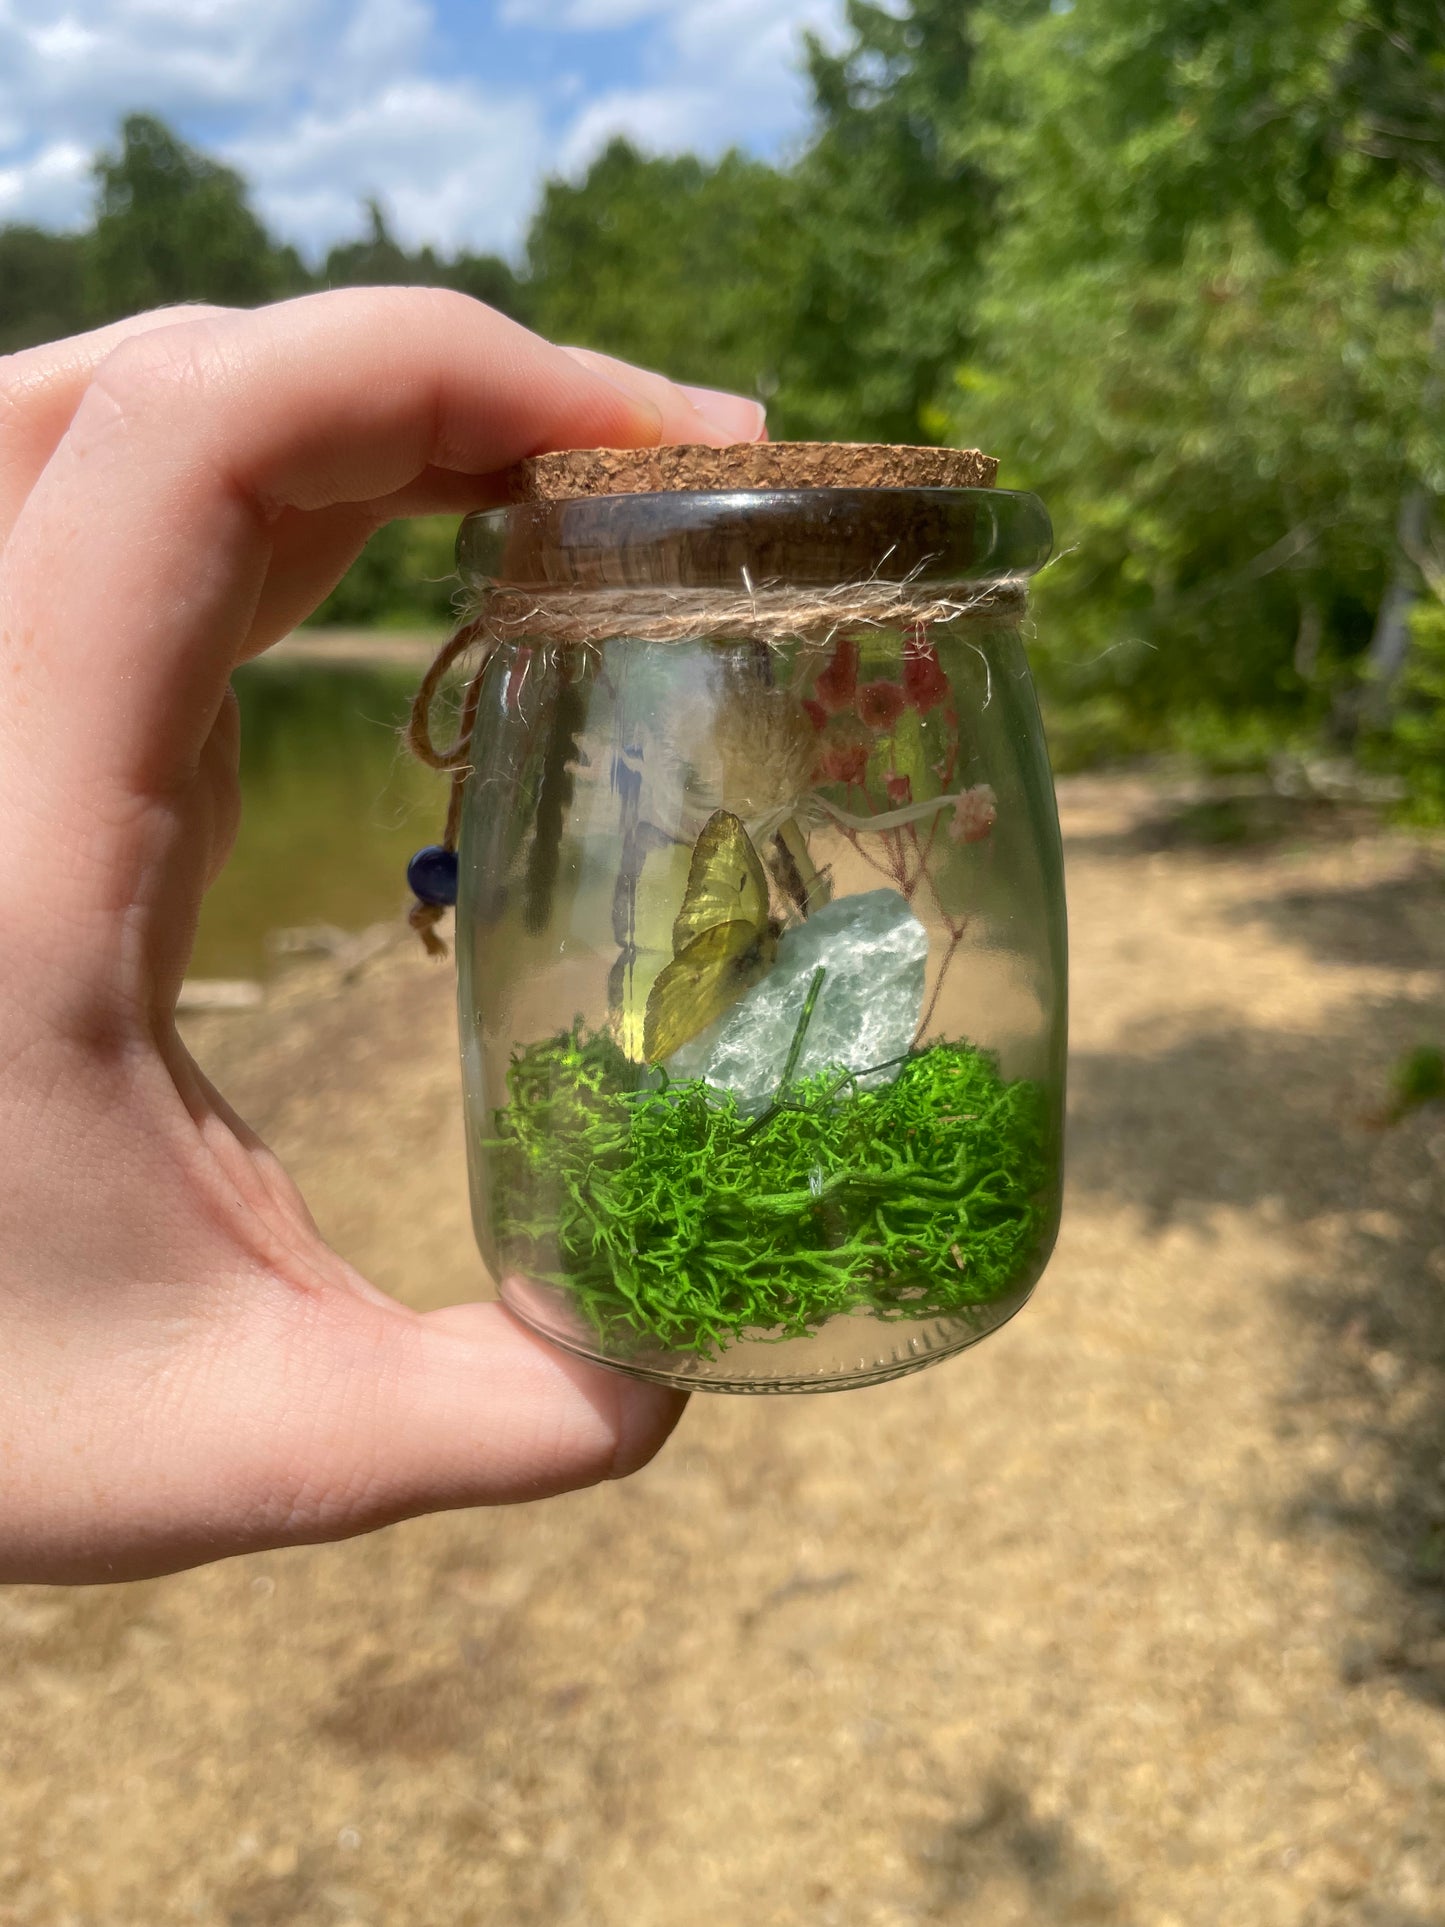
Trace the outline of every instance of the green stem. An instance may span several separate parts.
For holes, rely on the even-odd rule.
[[[805,1038],[826,973],[826,968],[820,965],[813,974],[798,1024],[795,1031],[778,1088],[778,1095],[782,1094],[791,1081],[802,1051]]]
[[[813,974],[798,1023],[792,1039],[782,1075],[771,1102],[741,1133],[744,1140],[753,1136],[785,1107],[785,1093],[800,1058],[805,1038],[826,973],[826,968],[820,965]]]

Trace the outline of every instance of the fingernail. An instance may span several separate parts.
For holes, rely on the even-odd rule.
[[[761,402],[729,392],[683,384],[678,384],[708,427],[726,442],[756,442],[763,438],[766,425],[766,409]]]

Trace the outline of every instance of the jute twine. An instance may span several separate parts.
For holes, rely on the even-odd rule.
[[[532,637],[558,648],[587,648],[615,638],[665,644],[694,641],[830,644],[841,632],[868,627],[905,628],[920,635],[932,626],[1021,616],[1026,603],[1026,578],[1002,577],[984,584],[944,584],[874,579],[817,590],[752,586],[745,578],[740,588],[557,591],[545,603],[532,593],[515,588],[490,587],[438,652],[416,691],[406,732],[407,748],[425,766],[452,774],[442,847],[455,851],[484,676],[497,648]],[[479,652],[463,696],[456,734],[449,744],[436,743],[431,720],[443,685],[454,666],[473,650]],[[416,902],[408,918],[430,954],[444,957],[447,949],[435,930],[444,913],[440,906]]]

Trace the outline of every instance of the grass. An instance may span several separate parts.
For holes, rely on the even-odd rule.
[[[1397,1122],[1424,1103],[1445,1103],[1445,1050],[1432,1045],[1422,1045],[1408,1052],[1393,1065],[1391,1076],[1391,1100],[1386,1114],[1388,1122]]]
[[[510,1066],[508,1105],[497,1110],[487,1149],[494,1162],[494,1231],[507,1265],[568,1290],[603,1342],[621,1355],[654,1347],[712,1357],[741,1338],[787,1339],[811,1332],[832,1316],[865,1308],[884,1320],[950,1316],[1003,1297],[1025,1274],[1046,1218],[1042,1194],[1051,1169],[1047,1107],[1036,1083],[1003,1080],[991,1055],[964,1044],[936,1044],[906,1056],[891,1083],[865,1091],[842,1069],[781,1083],[775,1100],[759,1118],[740,1110],[733,1096],[698,1081],[668,1083],[632,1064],[605,1034],[586,1034],[580,1026],[522,1050]]]

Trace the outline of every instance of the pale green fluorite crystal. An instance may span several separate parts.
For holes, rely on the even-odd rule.
[[[776,962],[768,975],[707,1029],[668,1059],[666,1067],[670,1080],[699,1078],[734,1093],[742,1109],[762,1109],[775,1095],[813,976],[820,965],[826,972],[793,1076],[796,1080],[834,1065],[862,1074],[904,1056],[911,1046],[922,1009],[928,941],[926,930],[899,892],[883,889],[831,901],[780,938]],[[897,1072],[893,1067],[861,1083],[881,1083]]]

